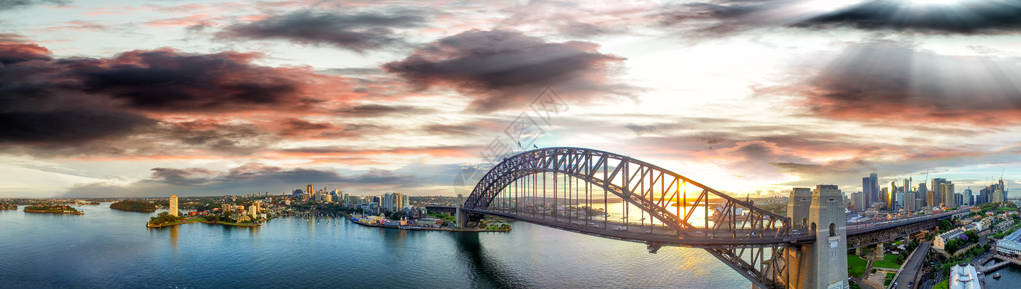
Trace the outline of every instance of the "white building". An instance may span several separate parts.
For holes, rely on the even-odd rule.
[[[934,239],[933,243],[933,247],[941,250],[945,250],[945,246],[948,241],[958,238],[965,233],[959,228],[954,229],[939,235]]]
[[[976,268],[969,264],[966,266],[956,265],[951,268],[951,278],[949,286],[950,289],[982,289],[979,278],[978,277]]]
[[[1021,230],[1018,230],[1013,233],[996,242],[995,245],[997,254],[1010,257],[1021,257]]]

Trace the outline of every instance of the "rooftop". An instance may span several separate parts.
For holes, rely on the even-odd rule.
[[[1021,249],[1021,230],[1018,230],[1008,235],[1001,240],[997,241],[996,245],[999,247],[1014,249]]]
[[[951,275],[950,288],[955,289],[982,289],[977,275],[977,271],[975,267],[970,264],[966,266],[955,265],[951,270]]]

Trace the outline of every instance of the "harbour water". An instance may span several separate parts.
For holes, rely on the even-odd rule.
[[[987,274],[982,278],[986,286],[985,289],[1015,289],[1021,287],[1021,269],[1018,268],[1011,265],[1008,265],[994,272]],[[995,273],[1001,274],[999,279],[992,278]]]
[[[255,229],[218,226],[196,223],[161,229],[148,229],[143,225],[152,214],[110,210],[108,202],[98,205],[77,207],[86,213],[79,216],[28,214],[21,211],[0,211],[0,288],[326,288],[499,288],[503,287],[586,288],[750,288],[750,282],[701,249],[665,247],[656,254],[647,253],[645,245],[584,235],[516,221],[510,233],[461,233],[384,229],[361,226],[339,219],[279,218]]]

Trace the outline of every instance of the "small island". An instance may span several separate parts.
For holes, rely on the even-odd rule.
[[[83,215],[84,213],[70,206],[66,205],[35,205],[29,206],[24,208],[24,212],[28,213],[47,214],[58,214],[79,215]]]
[[[149,213],[155,212],[158,208],[157,205],[147,201],[131,200],[123,200],[111,204],[110,207],[112,209],[127,211]]]
[[[17,210],[18,206],[16,204],[4,203],[0,203],[0,210]]]

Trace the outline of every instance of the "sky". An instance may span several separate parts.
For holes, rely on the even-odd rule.
[[[725,192],[741,195],[785,195],[792,187],[837,184],[847,193],[861,190],[861,177],[877,171],[883,183],[910,177],[916,184],[938,176],[955,182],[957,191],[976,190],[1001,177],[1017,188],[1021,172],[1021,0],[875,0],[517,1],[148,1],[0,0],[0,197],[119,197],[290,192],[310,183],[355,194],[401,192],[413,195],[452,195],[464,189],[463,173],[484,166],[495,155],[539,147],[571,146],[605,150],[647,161]]]

